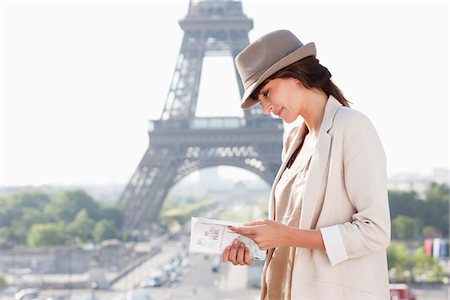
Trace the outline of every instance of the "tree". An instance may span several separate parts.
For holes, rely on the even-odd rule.
[[[425,199],[420,199],[416,192],[412,191],[405,192],[403,191],[389,191],[389,203],[391,215],[391,219],[395,221],[398,216],[406,216],[421,220],[421,223],[415,224],[419,226],[419,233],[423,232],[426,235],[434,235],[449,236],[449,214],[450,192],[449,186],[445,184],[432,183],[425,192]],[[395,228],[393,223],[393,230],[397,230],[397,233],[402,222],[397,221],[397,228]],[[438,231],[433,233],[429,229],[433,228]],[[424,232],[422,226],[428,226]],[[405,234],[405,230],[400,230]],[[406,234],[411,237],[411,233]]]
[[[391,219],[395,219],[399,215],[404,215],[412,217],[417,217],[421,216],[421,212],[423,208],[424,204],[422,200],[418,196],[416,192],[412,191],[404,191],[390,190],[388,194],[389,196],[389,203],[390,209]]]
[[[111,207],[103,207],[99,213],[100,219],[105,219],[113,221],[114,224],[116,228],[121,228],[123,223],[123,213],[119,210],[117,208]]]
[[[49,215],[51,215],[54,221],[64,221],[65,223],[69,223],[73,221],[78,212],[85,209],[89,217],[96,221],[99,213],[99,206],[97,202],[89,195],[85,191],[81,190],[75,190],[71,191],[67,191],[59,194],[52,198],[51,202],[46,206],[46,210]]]
[[[422,222],[420,219],[402,215],[399,215],[393,220],[392,225],[392,234],[393,238],[403,240],[415,240],[421,231],[422,226]]]
[[[50,223],[51,224],[34,224],[29,232],[27,241],[29,246],[34,247],[60,245],[64,243],[65,239],[63,228],[59,225]]]
[[[92,233],[95,226],[95,222],[91,219],[89,217],[85,209],[82,209],[75,217],[73,221],[67,226],[67,231],[70,236],[70,238],[77,238],[82,241],[87,241],[92,237]]]
[[[102,221],[97,222],[97,223],[93,232],[93,237],[96,241],[100,241],[108,239],[116,238],[117,234],[116,235],[117,230],[114,225],[112,221],[104,219],[100,220]]]
[[[0,273],[0,289],[6,288],[8,284],[7,283],[6,279],[2,273]]]
[[[395,242],[391,242],[387,250],[388,265],[389,269],[395,268],[397,270],[403,271],[407,269],[409,264],[409,257],[407,251],[406,245],[399,243]]]
[[[46,204],[50,202],[50,198],[49,195],[39,192],[33,191],[31,192],[19,192],[5,198],[0,198],[0,226],[11,226],[14,221],[22,219],[23,209],[42,211]]]
[[[445,184],[432,183],[425,193],[426,205],[423,211],[423,218],[426,224],[434,227],[440,231],[444,236],[449,236],[449,214],[450,192],[449,186]]]
[[[426,226],[422,229],[422,233],[424,238],[432,238],[439,237],[439,230],[432,226],[428,226],[430,225]]]
[[[112,221],[114,229],[121,228],[123,220],[123,213],[114,207],[102,206],[83,190],[72,190],[53,194],[47,194],[40,192],[33,191],[29,192],[21,192],[5,197],[0,197],[0,247],[9,247],[15,244],[27,244],[35,246],[58,244],[62,243],[67,237],[76,239],[80,241],[87,241],[91,239],[97,221],[104,219]],[[59,228],[53,237],[46,236],[47,232],[55,229]],[[110,227],[102,225],[105,232],[101,234],[111,236],[106,229]],[[36,224],[40,224],[42,226],[36,226],[33,232],[29,230]],[[120,236],[120,233],[114,233],[114,236]],[[53,223],[54,227],[48,227],[48,225]],[[47,224],[43,228],[42,224]]]
[[[414,265],[412,269],[412,272],[415,278],[419,280],[434,281],[440,281],[440,283],[445,275],[445,270],[436,258],[426,256],[424,249],[424,247],[420,247],[414,252],[413,257]]]
[[[0,248],[7,247],[8,242],[9,238],[9,232],[8,228],[4,227],[0,227]]]
[[[20,223],[27,228],[29,228],[34,224],[44,224],[49,222],[49,220],[45,214],[43,214],[42,210],[38,208],[30,207],[23,207],[21,211],[21,216]]]
[[[442,202],[449,203],[450,199],[450,190],[449,186],[445,184],[441,184],[434,182],[430,184],[430,185],[426,192],[425,191],[426,200],[431,202],[432,201]]]

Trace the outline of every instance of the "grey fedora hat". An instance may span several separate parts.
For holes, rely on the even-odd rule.
[[[287,30],[277,30],[264,35],[249,45],[238,54],[235,59],[235,63],[241,78],[245,90],[242,99],[241,108],[245,109],[259,103],[249,97],[256,88],[266,79],[283,68],[303,58],[310,56],[316,56],[316,48],[313,42],[304,45],[293,33]]]

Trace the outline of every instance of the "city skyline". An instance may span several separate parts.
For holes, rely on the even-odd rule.
[[[159,118],[166,98],[183,34],[177,23],[187,14],[187,1],[51,1],[2,1],[1,42],[1,124],[0,185],[83,184],[126,184],[136,168],[148,145],[147,125],[149,120]],[[271,30],[286,28],[299,35],[303,42],[316,41],[319,59],[333,73],[333,79],[357,109],[368,115],[377,129],[387,154],[389,176],[404,173],[430,174],[435,168],[448,168],[449,159],[448,86],[448,3],[441,1],[430,3],[400,1],[392,3],[376,3],[283,1],[276,4],[270,1],[243,1],[244,13],[254,20],[254,29],[249,33],[250,41]],[[231,57],[207,57],[204,62],[197,112],[197,116],[242,115]],[[219,168],[225,177],[235,175],[252,178],[245,170]],[[286,131],[300,123],[299,119],[295,124],[285,125]]]

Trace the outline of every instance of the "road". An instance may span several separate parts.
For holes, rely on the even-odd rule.
[[[214,256],[190,255],[192,264],[190,269],[184,274],[181,282],[176,284],[169,288],[148,288],[149,294],[156,300],[169,300],[182,299],[191,300],[198,299],[213,300],[217,299],[238,300],[250,300],[257,299],[259,294],[259,289],[246,288],[247,278],[247,267],[230,265],[221,263],[218,272],[213,272],[212,268]]]
[[[249,288],[246,287],[247,281],[247,267],[241,266],[234,266],[220,262],[218,272],[212,272],[213,261],[218,257],[215,255],[191,254],[188,255],[190,263],[187,267],[183,269],[182,276],[180,282],[174,283],[169,287],[160,287],[144,288],[153,300],[177,300],[182,299],[191,300],[213,300],[217,299],[230,300],[256,300],[259,294],[259,289]],[[149,275],[150,270],[160,267],[172,261],[175,256],[180,253],[180,242],[168,242],[164,244],[160,253],[151,258],[119,281],[109,290],[42,290],[39,299],[45,300],[47,297],[58,296],[65,296],[67,300],[86,300],[93,296],[100,300],[125,300],[127,291],[137,287],[142,280]],[[13,296],[3,295],[0,298],[3,300],[13,299]]]
[[[152,300],[177,300],[181,299],[188,300],[253,300],[258,299],[259,289],[247,287],[248,272],[249,268],[242,266],[231,266],[233,265],[220,262],[218,272],[213,272],[212,267],[217,255],[207,255],[188,253],[190,264],[182,270],[181,280],[168,287],[144,288]],[[141,281],[147,277],[152,269],[159,268],[171,262],[183,249],[181,242],[165,241],[162,245],[161,252],[151,258],[114,284],[111,290],[42,290],[39,300],[44,300],[52,296],[66,296],[65,300],[86,300],[95,294],[97,300],[125,300],[127,291],[137,287]],[[418,300],[435,300],[448,299],[450,291],[447,287],[438,290],[414,289]],[[0,294],[0,300],[14,300],[13,295]]]

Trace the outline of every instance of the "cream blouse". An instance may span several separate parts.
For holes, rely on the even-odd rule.
[[[299,153],[295,159],[291,167],[285,169],[275,187],[275,220],[291,227],[298,227],[301,214],[301,209],[304,187],[307,177],[309,168],[309,164],[315,147],[315,140],[305,140]],[[295,257],[296,247],[284,246],[273,249],[266,262],[267,266],[265,274],[263,274],[263,284],[266,292],[264,300],[273,300],[290,299],[292,267]]]

